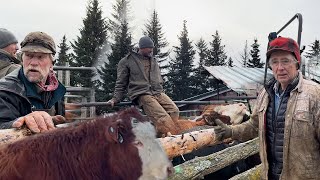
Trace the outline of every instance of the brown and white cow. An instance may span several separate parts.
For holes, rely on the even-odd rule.
[[[155,138],[155,129],[136,109],[132,108],[107,117],[69,127],[57,129],[49,132],[32,136],[10,144],[1,146],[0,149],[0,179],[8,179],[13,180],[18,179],[51,180],[62,179],[66,180],[75,179],[101,179],[134,180],[138,179],[143,180],[157,180],[166,179],[172,169],[172,165],[164,151]]]
[[[215,125],[215,119],[219,119],[225,123],[228,124],[239,124],[244,120],[249,117],[250,113],[248,111],[246,106],[242,103],[235,103],[237,104],[221,105],[207,105],[201,115],[192,120],[179,119],[178,121],[174,122],[177,125],[174,127],[170,127],[169,134],[181,134],[186,131],[190,129],[193,129],[198,126],[204,126],[208,125],[211,126]],[[159,127],[162,124],[158,124]],[[171,133],[173,132],[178,132],[176,133]]]

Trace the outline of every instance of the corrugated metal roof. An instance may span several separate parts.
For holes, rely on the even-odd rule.
[[[219,95],[218,94],[219,91],[219,94],[223,94],[223,93],[231,91],[232,90],[226,87],[223,88],[218,89],[220,90],[215,90],[211,91],[195,96],[182,100],[185,101],[199,101],[212,97]],[[180,104],[176,106],[180,107],[179,108],[184,106],[187,104]]]
[[[226,85],[227,86],[233,90],[240,93],[244,92],[248,94],[250,94],[257,90],[259,86],[263,85],[264,77],[264,68],[252,68],[238,67],[216,66],[205,66],[205,69],[212,75],[216,78],[222,80]],[[268,69],[267,75],[267,79],[270,79],[273,75],[272,76],[272,71]]]

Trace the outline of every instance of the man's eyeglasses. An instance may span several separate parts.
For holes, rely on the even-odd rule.
[[[284,59],[279,59],[281,60],[277,59],[270,59],[269,61],[269,65],[272,67],[276,67],[280,64],[283,66],[287,66],[295,62],[296,63],[297,61],[292,59],[288,59],[286,58]]]

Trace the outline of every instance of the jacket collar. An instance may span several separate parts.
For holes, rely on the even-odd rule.
[[[301,72],[299,72],[298,83],[296,87],[295,86],[294,91],[296,88],[299,93],[302,92],[302,87],[303,83],[302,85],[303,77],[303,76]]]
[[[23,70],[23,68],[20,68],[19,73],[19,78],[23,83],[25,87],[26,97],[31,97],[36,98],[40,100],[41,100],[41,95],[42,94],[38,93],[38,90],[35,84],[36,83],[31,83],[25,76]],[[59,82],[59,84],[58,88],[54,91],[52,96],[51,103],[48,105],[52,105],[54,104],[58,101],[63,98],[63,97],[66,92],[66,88]]]
[[[20,64],[20,61],[16,58],[14,57],[4,50],[0,49],[0,60],[5,61],[16,63],[16,64]]]

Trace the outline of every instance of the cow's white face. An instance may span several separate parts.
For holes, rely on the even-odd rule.
[[[144,123],[138,122],[132,117],[132,124],[133,128],[132,130],[136,137],[134,144],[138,149],[140,157],[142,161],[142,176],[138,180],[163,180],[167,179],[170,171],[173,171],[172,164],[169,160],[166,154],[156,138],[156,133],[154,128],[149,121]]]
[[[235,125],[236,124],[240,124],[242,122],[244,114],[250,115],[249,110],[248,112],[246,105],[242,103],[238,103],[236,104],[232,104],[224,106],[219,106],[215,107],[215,111],[222,115],[229,116],[230,118],[231,124]]]

